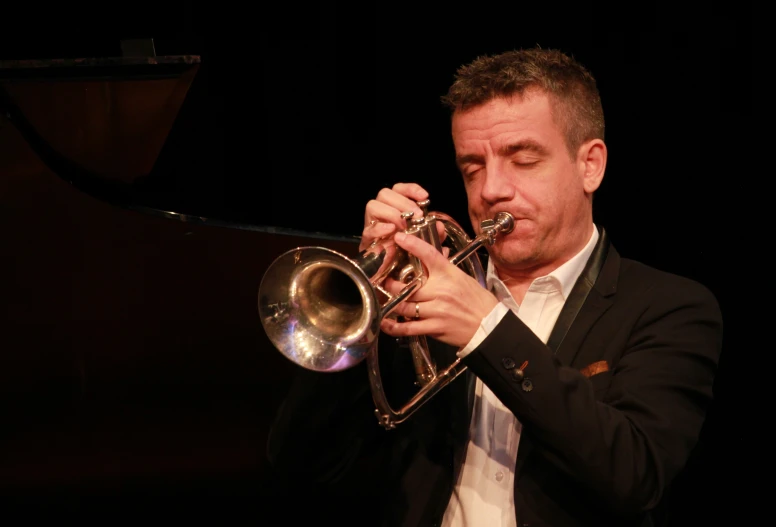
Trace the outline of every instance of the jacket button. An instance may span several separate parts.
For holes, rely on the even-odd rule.
[[[533,387],[532,381],[529,379],[525,379],[522,384],[522,387],[523,391],[528,392],[532,391]]]
[[[512,377],[515,382],[519,382],[523,381],[524,375],[524,373],[522,369],[513,369],[511,373]]]
[[[504,357],[502,360],[502,364],[504,368],[508,370],[514,368],[516,364],[514,360],[512,358],[508,357]]]

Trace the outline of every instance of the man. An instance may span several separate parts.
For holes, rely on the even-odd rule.
[[[481,58],[462,68],[444,101],[452,108],[452,134],[458,167],[463,175],[472,225],[506,211],[516,219],[515,229],[488,248],[487,289],[425,242],[404,232],[403,212],[423,213],[417,203],[429,196],[420,186],[406,182],[381,191],[366,207],[362,249],[377,238],[393,236],[396,244],[421,259],[428,279],[396,312],[401,318],[384,318],[381,331],[392,336],[426,335],[450,347],[468,368],[465,380],[457,379],[408,421],[380,434],[367,430],[357,400],[368,396],[368,390],[357,391],[343,375],[335,380],[307,379],[305,390],[293,390],[273,431],[268,450],[276,468],[332,481],[345,477],[363,448],[387,467],[381,484],[384,525],[441,525],[445,527],[550,525],[557,526],[648,525],[696,443],[712,393],[712,386],[721,348],[721,314],[713,295],[698,283],[619,257],[604,229],[592,222],[592,199],[604,176],[607,158],[602,107],[594,78],[575,60],[555,50],[530,49]],[[280,438],[326,437],[310,458],[281,453]],[[385,287],[396,293],[403,285],[389,280]]]

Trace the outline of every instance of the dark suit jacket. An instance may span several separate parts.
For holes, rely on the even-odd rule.
[[[559,318],[548,348],[511,311],[476,350],[465,359],[468,370],[394,430],[384,431],[377,426],[364,367],[337,374],[301,372],[275,423],[268,447],[269,460],[296,490],[305,481],[321,493],[326,487],[340,489],[332,504],[344,495],[366,525],[427,526],[439,524],[462,464],[473,402],[474,375],[478,376],[523,423],[515,476],[515,507],[518,526],[645,526],[696,443],[712,394],[712,386],[721,348],[721,314],[714,296],[700,284],[620,257],[602,232],[601,240]],[[383,353],[380,358],[385,386],[392,401],[405,401],[415,392],[406,356]],[[455,351],[441,346],[435,352],[449,362]],[[523,379],[516,379],[514,369],[527,360]],[[365,512],[358,508],[365,498],[371,504]]]

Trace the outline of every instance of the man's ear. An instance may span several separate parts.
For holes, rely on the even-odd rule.
[[[604,176],[607,159],[607,149],[605,143],[600,139],[594,139],[584,143],[580,147],[577,158],[577,162],[582,172],[583,182],[583,187],[586,193],[592,194],[597,190],[601,183]]]

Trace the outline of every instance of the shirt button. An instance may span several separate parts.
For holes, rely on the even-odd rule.
[[[497,473],[496,471],[495,477],[496,481],[500,482],[503,480],[504,476],[503,472],[499,471]]]

